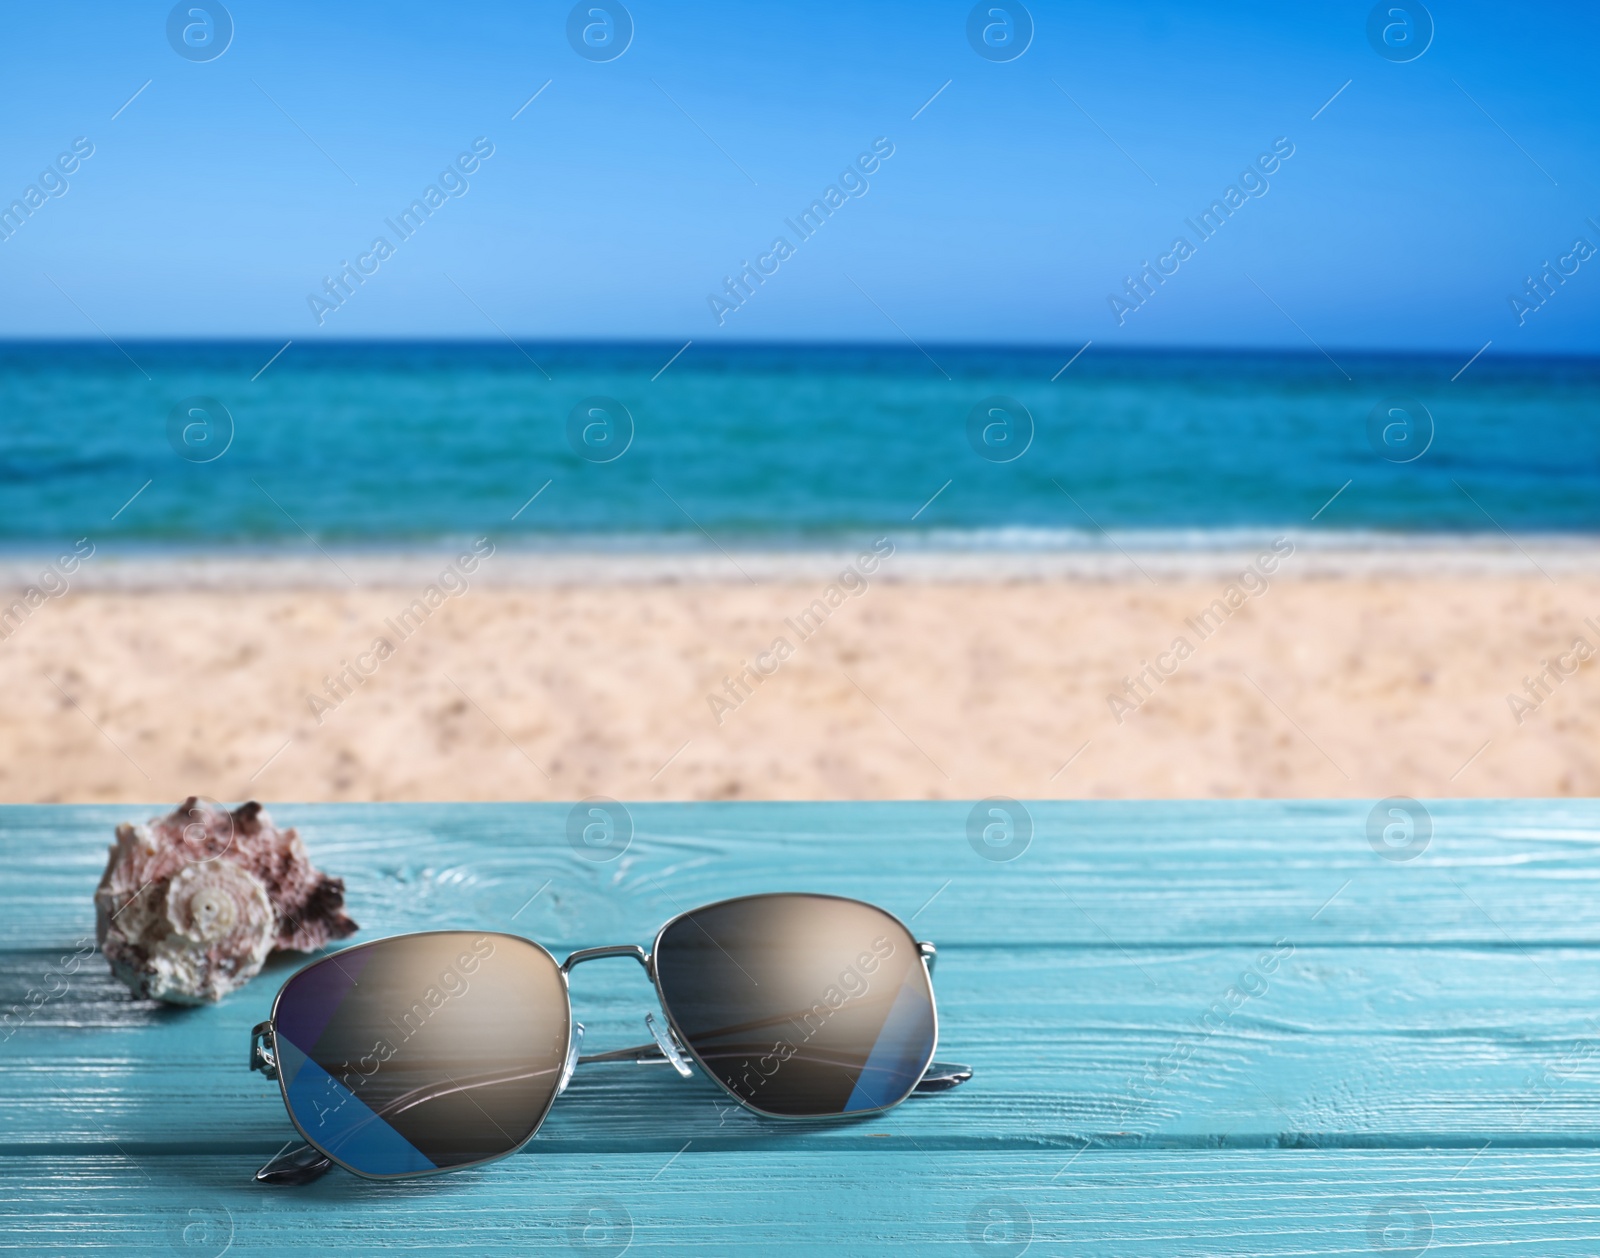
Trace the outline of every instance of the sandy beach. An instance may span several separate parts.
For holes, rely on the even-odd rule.
[[[764,799],[1041,797],[1558,796],[1600,792],[1600,689],[1577,641],[1599,644],[1600,566],[1590,549],[1528,556],[1508,548],[1440,556],[1305,555],[1264,574],[1251,556],[1004,561],[901,556],[866,573],[859,557],[559,560],[503,556],[467,575],[440,558],[85,564],[66,590],[7,622],[0,648],[0,799],[10,802],[172,801],[190,793],[269,800]],[[25,588],[25,561],[5,571],[12,590]],[[1260,575],[1241,582],[1241,558]]]

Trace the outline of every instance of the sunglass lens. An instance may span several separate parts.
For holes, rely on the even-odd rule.
[[[898,920],[869,904],[823,896],[771,894],[724,902],[689,913],[669,925],[658,941],[654,961],[665,1004],[674,1024],[703,1065],[740,1099],[764,1112],[788,1116],[819,1116],[866,1112],[896,1104],[910,1093],[933,1057],[936,1027],[931,985],[915,940]]]
[[[513,936],[467,932],[438,932],[394,938],[340,952],[295,974],[281,992],[274,1014],[275,1044],[285,1100],[299,1127],[315,1146],[359,1174],[378,1177],[424,1173],[486,1160],[513,1151],[536,1131],[555,1096],[569,1043],[570,1009],[558,965],[541,947]]]

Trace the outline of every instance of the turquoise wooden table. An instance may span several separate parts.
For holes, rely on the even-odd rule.
[[[338,1171],[303,1189],[259,1187],[251,1173],[294,1135],[274,1086],[246,1069],[248,1033],[295,962],[286,960],[217,1007],[179,1010],[133,1000],[94,956],[67,980],[49,978],[94,929],[90,899],[115,822],[168,811],[166,806],[0,808],[0,1008],[37,1005],[0,1047],[0,1247],[32,1253],[571,1253],[1072,1255],[1465,1254],[1591,1255],[1600,1252],[1600,803],[1430,803],[1431,828],[1384,838],[1368,803],[1028,803],[1032,841],[996,847],[969,832],[970,804],[636,805],[631,845],[616,860],[592,861],[567,842],[567,806],[273,806],[276,819],[299,825],[317,863],[346,878],[360,939],[443,925],[518,930],[556,951],[649,938],[678,909],[760,889],[814,889],[861,897],[891,909],[939,947],[940,1057],[972,1064],[973,1081],[870,1120],[811,1128],[772,1122],[729,1107],[708,1081],[632,1064],[584,1066],[525,1152],[492,1165],[428,1180],[372,1184]],[[652,994],[637,964],[616,960],[576,970],[572,997],[591,1052],[640,1042]]]

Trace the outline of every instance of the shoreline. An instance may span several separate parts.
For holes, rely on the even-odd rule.
[[[1231,530],[1214,534],[1130,533],[1083,539],[1083,545],[996,545],[979,536],[958,547],[924,536],[903,539],[886,533],[896,545],[874,576],[889,583],[968,584],[1074,582],[1177,582],[1229,578],[1283,537],[1293,547],[1273,572],[1273,581],[1447,577],[1498,578],[1600,575],[1600,537],[1585,535],[1422,534]],[[436,543],[394,546],[211,547],[102,543],[63,579],[72,590],[133,592],[383,588],[408,589],[430,583],[470,542],[443,538]],[[522,541],[499,544],[471,576],[474,587],[508,589],[699,584],[760,584],[830,580],[872,546],[870,540],[805,547],[639,547],[626,544],[596,546],[591,537],[567,546],[531,546]],[[0,549],[0,591],[16,593],[36,584],[70,547]]]

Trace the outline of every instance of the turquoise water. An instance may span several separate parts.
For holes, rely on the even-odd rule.
[[[184,546],[328,543],[381,545],[484,533],[529,544],[802,545],[884,531],[985,544],[1044,545],[1110,532],[1298,528],[1451,532],[1595,532],[1600,523],[1600,359],[1554,359],[1435,357],[1252,353],[1086,352],[1062,372],[1073,351],[925,347],[690,347],[662,371],[679,345],[405,343],[292,345],[262,371],[281,343],[11,343],[0,345],[0,542],[22,546],[82,536]]]

